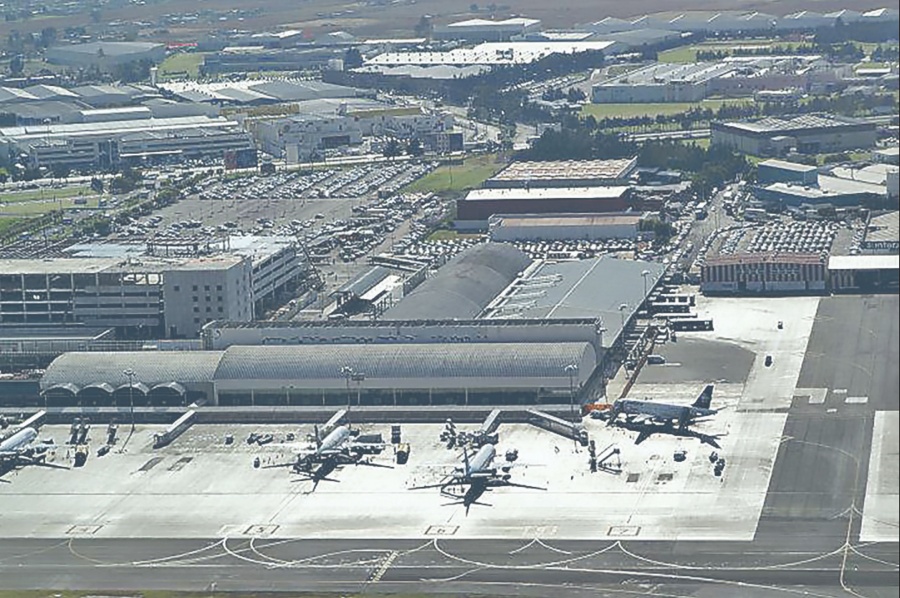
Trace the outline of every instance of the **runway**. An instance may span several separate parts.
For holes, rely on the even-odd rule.
[[[897,394],[898,296],[824,298],[818,301],[808,343],[780,337],[770,322],[757,317],[758,334],[741,345],[755,354],[755,359],[741,358],[741,368],[723,371],[723,362],[691,363],[688,342],[678,348],[682,372],[672,391],[685,392],[685,382],[706,380],[717,372],[729,382],[719,385],[730,407],[744,417],[781,418],[775,460],[753,462],[750,448],[742,465],[729,463],[726,476],[768,478],[768,488],[760,493],[761,513],[748,541],[676,540],[643,541],[629,536],[560,541],[532,520],[521,537],[464,539],[443,536],[440,526],[415,539],[320,539],[279,537],[248,529],[195,538],[92,537],[89,525],[66,536],[0,539],[0,578],[5,589],[78,588],[97,590],[162,589],[240,591],[475,594],[495,596],[614,597],[645,595],[691,597],[861,596],[867,598],[898,597],[898,544],[888,508],[897,491],[897,435],[884,435],[871,456],[876,419],[883,430],[896,420]],[[580,496],[584,509],[568,503],[569,517],[585,517],[584,528],[590,530],[604,494],[588,490]],[[394,504],[378,502],[374,493],[364,505],[370,516],[417,517],[417,513],[394,513]],[[704,508],[680,501],[672,518],[691,517],[695,536],[704,519]],[[480,518],[514,519],[502,509],[516,497],[512,492],[490,509],[470,515],[469,527]],[[634,388],[664,393],[660,368]],[[879,521],[877,541],[860,536],[869,521]],[[706,337],[699,344],[705,356],[715,351],[711,343],[728,341]],[[777,301],[760,303],[775,321],[780,318]],[[766,370],[759,355],[772,351],[777,366]],[[734,495],[721,494],[714,507],[726,511]],[[723,325],[717,334],[738,336],[732,323]],[[761,400],[747,401],[748,388]],[[115,524],[127,534],[128,520]],[[715,514],[708,525],[723,525]],[[548,504],[548,520],[558,516]],[[879,470],[869,475],[872,462]],[[788,332],[794,323],[785,319]]]

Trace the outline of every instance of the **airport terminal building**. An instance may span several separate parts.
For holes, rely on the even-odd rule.
[[[181,404],[203,398],[216,405],[347,405],[408,405],[567,404],[574,394],[594,392],[605,384],[607,353],[622,344],[628,324],[665,271],[662,265],[607,257],[571,262],[531,261],[524,253],[508,245],[487,243],[462,253],[375,320],[230,322],[214,321],[202,330],[203,350],[182,352],[66,353],[51,363],[41,381],[41,390],[48,404],[121,405],[135,389],[121,372],[132,368],[135,382],[141,384],[140,404]]]

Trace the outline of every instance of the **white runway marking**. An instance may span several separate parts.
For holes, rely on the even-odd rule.
[[[897,443],[900,439],[900,411],[877,411],[875,416],[862,523],[860,534],[860,541],[882,542],[900,542],[900,448]]]

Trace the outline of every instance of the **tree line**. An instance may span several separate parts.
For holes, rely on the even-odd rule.
[[[753,171],[752,165],[744,156],[721,148],[705,148],[695,144],[669,140],[649,141],[639,145],[620,134],[606,132],[590,119],[570,119],[557,130],[548,129],[526,150],[516,155],[519,159],[539,161],[560,160],[617,159],[637,156],[639,166],[678,170],[692,173],[691,180],[695,190],[701,196],[706,197],[715,188],[739,176],[751,175]]]

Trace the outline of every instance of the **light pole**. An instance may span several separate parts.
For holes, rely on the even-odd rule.
[[[647,279],[651,274],[652,273],[648,270],[644,270],[640,273],[643,279],[644,285],[644,300],[646,300],[648,291],[647,286],[648,282]]]
[[[135,372],[130,368],[123,370],[123,374],[128,377],[129,385],[130,416],[131,418],[131,431],[132,435],[135,430],[134,403],[133,398],[133,387]]]
[[[354,373],[353,369],[349,366],[343,366],[340,371],[343,376],[344,376],[346,384],[347,400],[347,405],[348,411],[351,407],[350,388],[350,383]]]
[[[623,303],[619,305],[618,310],[620,311],[621,321],[621,326],[620,337],[624,338],[624,333],[626,317],[626,313],[629,308],[629,304]]]
[[[352,380],[357,383],[357,406],[361,406],[361,386],[365,378],[365,374],[360,372],[355,372],[352,376]]]
[[[569,378],[570,402],[571,419],[575,422],[575,416],[574,399],[575,395],[574,388],[574,376],[578,373],[578,368],[577,364],[572,363],[565,366],[564,369]]]

